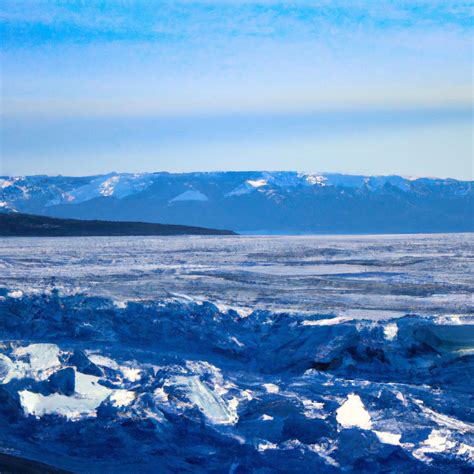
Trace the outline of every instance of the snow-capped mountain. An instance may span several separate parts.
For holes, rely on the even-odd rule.
[[[20,212],[60,217],[91,219],[130,220],[229,228],[239,231],[299,232],[397,232],[464,231],[474,230],[473,215],[473,182],[431,178],[406,178],[398,176],[366,176],[322,173],[314,174],[291,172],[264,172],[250,172],[142,173],[138,174],[114,173],[99,176],[79,177],[48,176],[0,177],[0,212]]]

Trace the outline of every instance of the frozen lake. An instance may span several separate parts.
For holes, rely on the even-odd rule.
[[[473,236],[468,234],[447,235],[250,237],[16,238],[0,240],[0,452],[80,473],[130,472],[251,473],[432,472],[465,473],[474,469],[474,412],[472,408],[474,369]]]
[[[176,296],[207,300],[220,304],[251,310],[266,309],[282,311],[330,312],[360,314],[366,309],[372,317],[383,316],[385,311],[407,313],[440,314],[473,312],[474,241],[472,234],[448,234],[444,235],[316,236],[163,237],[17,238],[0,239],[0,285],[30,291],[56,287],[66,294],[77,291],[119,299],[161,299]]]

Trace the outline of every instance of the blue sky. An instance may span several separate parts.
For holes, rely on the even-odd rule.
[[[293,169],[304,171],[336,171],[352,173],[447,176],[472,180],[472,48],[472,10],[470,2],[447,1],[375,1],[305,0],[285,2],[275,0],[167,1],[135,0],[86,1],[3,0],[1,15],[2,59],[2,149],[0,174],[60,174],[83,175],[114,171]]]

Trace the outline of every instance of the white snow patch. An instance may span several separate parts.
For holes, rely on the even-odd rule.
[[[232,191],[226,194],[226,197],[233,196],[237,196],[247,194],[252,192],[256,190],[261,187],[266,186],[268,183],[267,179],[260,178],[262,179],[251,180],[247,180]]]
[[[4,188],[3,189],[8,187],[13,186],[14,183],[11,181],[3,179],[0,179],[0,188]]]
[[[167,402],[168,400],[168,395],[164,390],[162,387],[159,387],[155,389],[153,393],[155,400],[160,403]]]
[[[111,196],[114,194],[115,186],[119,183],[120,179],[120,176],[114,176],[108,179],[107,179],[101,183],[99,187],[99,191],[102,196]]]
[[[268,442],[270,441],[264,441],[266,442],[259,443],[257,447],[257,449],[259,452],[263,452],[270,449],[278,449],[278,445],[274,443]]]
[[[95,416],[97,404],[95,400],[85,398],[71,397],[59,394],[53,394],[45,396],[25,390],[19,392],[20,402],[25,413],[39,417],[49,414],[54,414],[66,417],[71,420],[76,420],[84,416]]]
[[[135,392],[121,389],[117,389],[110,396],[110,400],[114,406],[119,407],[128,406],[134,401],[136,397]]]
[[[224,312],[235,311],[240,317],[245,318],[249,316],[254,311],[252,308],[248,307],[243,307],[239,306],[239,307],[228,305],[221,302],[212,301],[213,304],[218,308],[220,312]]]
[[[457,453],[460,456],[465,456],[468,458],[470,462],[474,462],[474,447],[466,444],[464,443],[460,443]]]
[[[303,320],[301,324],[304,326],[330,326],[343,323],[351,320],[351,318],[346,317],[342,316],[338,316],[338,317],[329,318],[325,319],[313,320]]]
[[[26,390],[19,391],[20,402],[25,413],[39,417],[49,414],[54,414],[66,417],[71,420],[76,420],[85,416],[87,417],[96,416],[96,408],[110,395],[115,391],[99,384],[99,378],[94,376],[75,372],[75,393],[71,396],[62,395],[57,393],[46,396]]]
[[[124,301],[114,301],[113,304],[116,308],[120,309],[124,309],[127,308],[128,304],[128,302]]]
[[[374,430],[373,432],[375,433],[379,440],[383,443],[392,445],[401,446],[400,440],[401,438],[401,434],[396,434],[387,432],[379,431]]]
[[[474,325],[474,319],[471,315],[463,314],[447,314],[445,315],[437,315],[433,320],[436,324],[443,325]]]
[[[439,430],[433,429],[428,437],[417,449],[412,452],[413,456],[425,462],[430,462],[430,458],[426,456],[426,454],[435,453],[441,453],[448,452],[455,447],[456,443],[449,439],[449,433]]]
[[[308,399],[303,399],[302,402],[305,408],[317,409],[320,410],[324,408],[324,403],[320,402],[316,402]]]
[[[325,181],[327,181],[327,177],[320,175],[310,174],[305,176],[306,182],[311,185],[314,185],[325,186]]]
[[[12,298],[21,298],[23,295],[23,291],[19,290],[13,290],[7,293],[8,298],[9,297]]]
[[[135,368],[123,366],[121,366],[121,371],[126,379],[127,379],[131,382],[136,382],[141,379],[141,371],[139,368]]]
[[[252,392],[248,390],[241,390],[240,395],[241,393],[242,398],[248,400],[246,401],[250,401],[254,399],[254,396]]]
[[[113,173],[108,175],[98,177],[89,183],[75,189],[68,193],[64,193],[60,199],[54,199],[47,203],[48,206],[64,203],[81,203],[95,198],[104,197],[114,197],[120,199],[147,189],[153,183],[153,175],[149,174],[132,174],[124,173],[120,175]]]
[[[304,409],[303,413],[306,418],[313,419],[324,419],[327,415],[320,411],[324,408],[324,403],[320,402],[316,402],[312,400],[306,399],[302,399],[302,404],[303,402]]]
[[[169,201],[171,204],[171,202],[182,201],[208,201],[209,199],[206,195],[199,191],[195,190],[189,190],[180,194],[174,198]]]
[[[393,340],[397,335],[398,331],[398,327],[396,323],[389,323],[384,326],[384,337],[388,340]]]
[[[246,183],[248,183],[251,187],[256,188],[258,188],[264,186],[268,184],[267,180],[263,179],[259,179],[257,180],[247,180]]]
[[[356,394],[352,393],[348,397],[346,401],[336,410],[336,418],[338,422],[342,427],[347,428],[358,427],[362,429],[371,429],[372,425],[371,418],[360,397]]]
[[[267,384],[262,384],[263,388],[268,392],[266,393],[279,393],[279,388],[277,385],[270,383],[265,383]]]

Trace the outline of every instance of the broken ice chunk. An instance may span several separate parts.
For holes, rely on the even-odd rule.
[[[14,354],[17,357],[21,357],[28,356],[29,360],[29,369],[34,377],[40,380],[44,380],[48,378],[50,374],[60,367],[60,362],[58,357],[60,353],[59,347],[54,344],[38,343],[40,344],[33,344],[23,347],[19,347],[15,349]]]
[[[347,400],[336,410],[336,418],[339,424],[345,428],[357,427],[363,429],[370,429],[372,425],[370,416],[362,402],[361,398],[356,394],[348,394]]]
[[[230,407],[222,398],[222,397],[213,391],[206,385],[202,383],[198,376],[177,376],[172,379],[172,383],[185,390],[187,396],[191,402],[197,406],[212,423],[219,424],[233,424],[237,422],[238,418],[235,407]]]
[[[19,392],[20,402],[25,413],[40,417],[47,414],[55,414],[60,415],[72,420],[78,419],[84,416],[95,416],[97,407],[114,391],[99,384],[99,378],[95,376],[75,372],[75,390],[73,396],[68,396],[57,393],[45,396],[39,393],[35,393],[28,390],[23,390]]]

